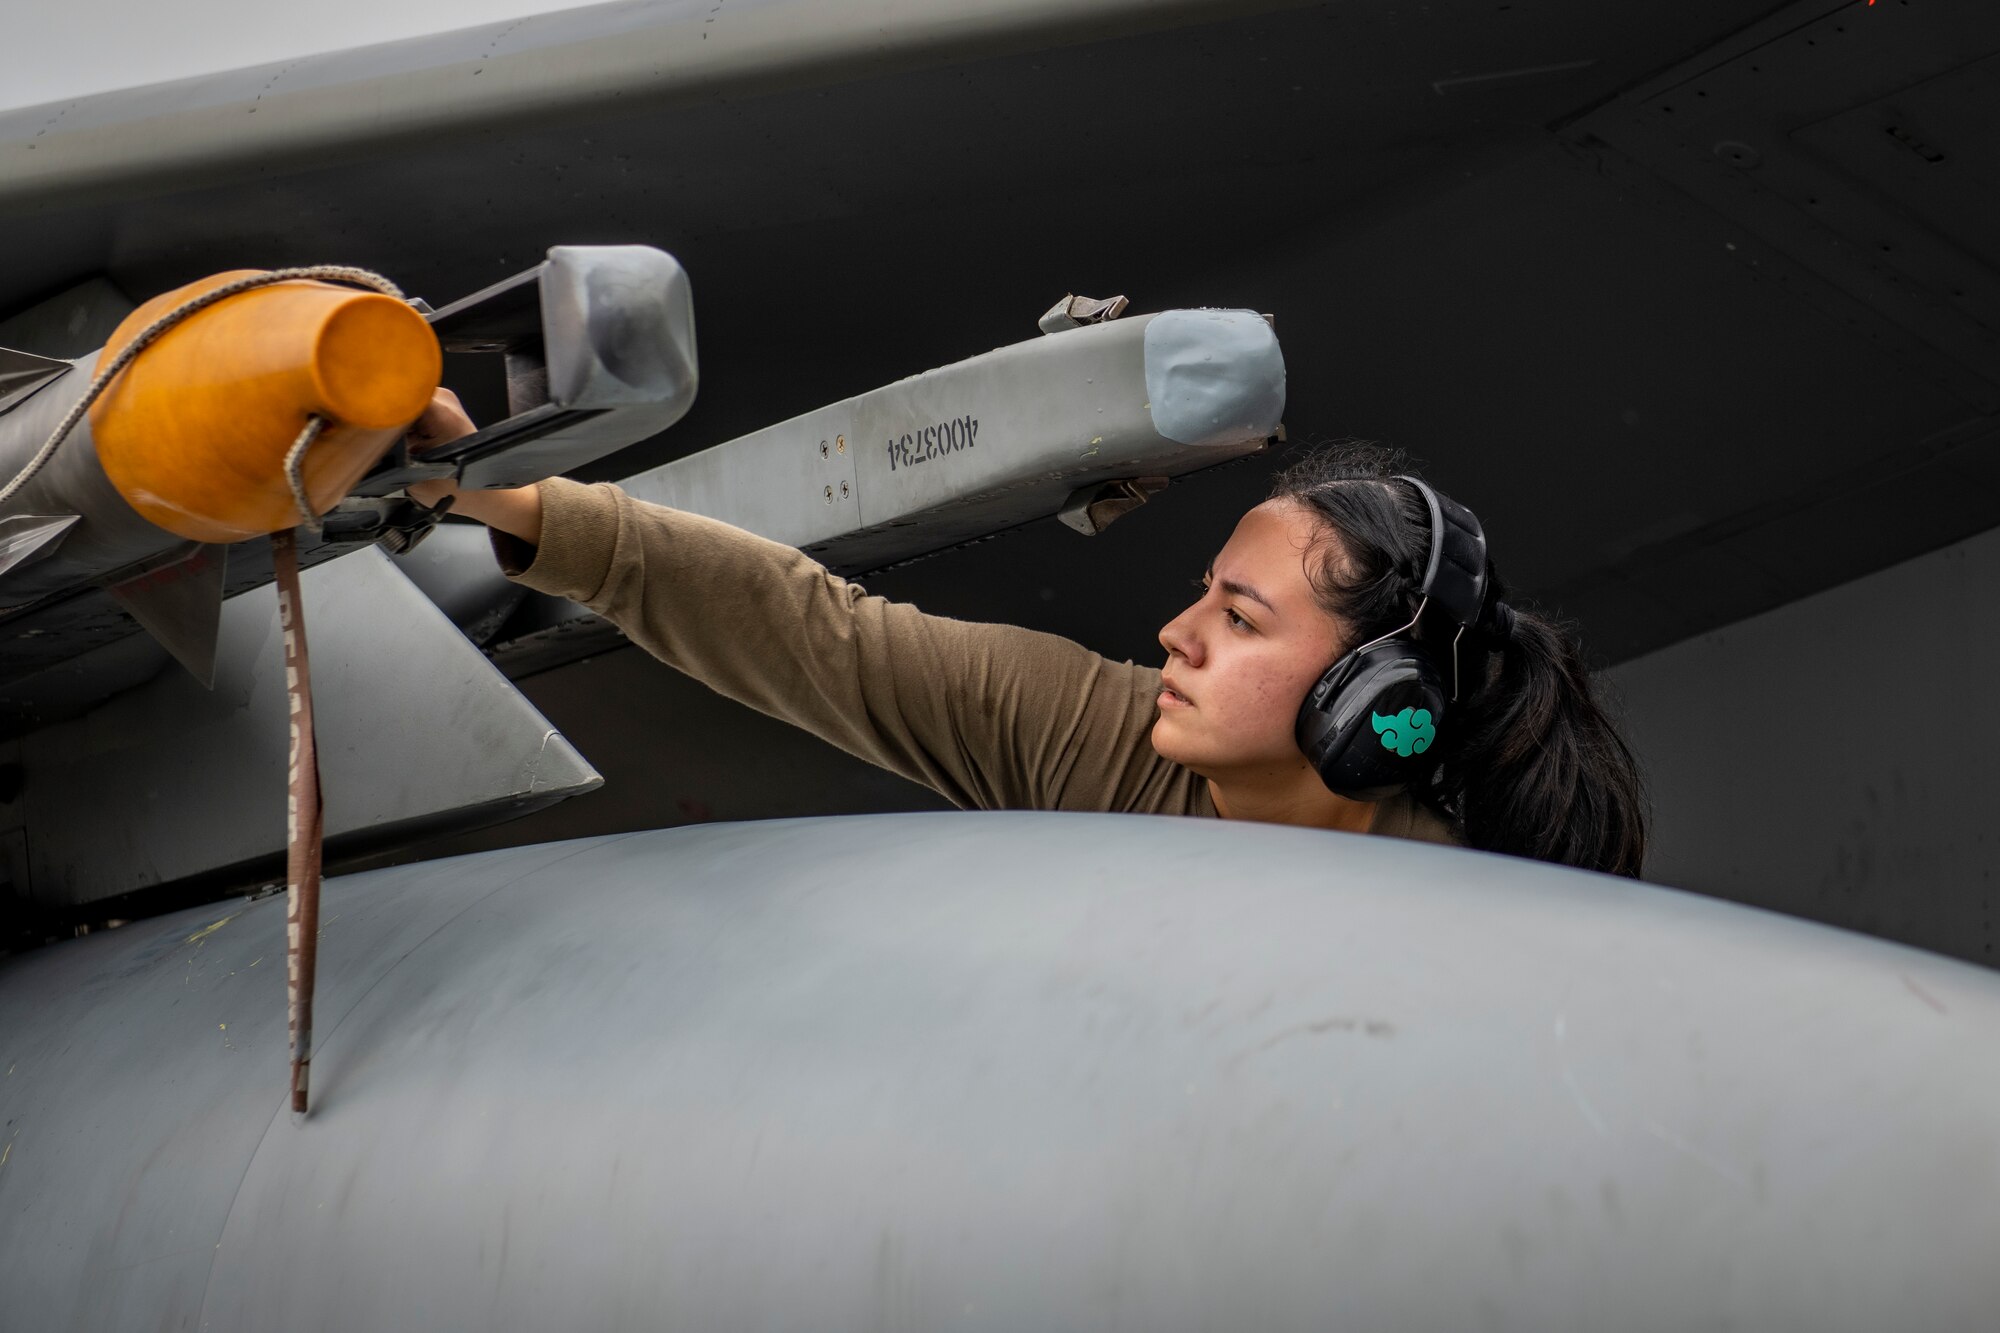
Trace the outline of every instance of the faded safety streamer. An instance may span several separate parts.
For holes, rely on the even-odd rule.
[[[287,912],[288,1026],[291,1051],[291,1108],[296,1114],[307,1112],[322,859],[323,811],[316,754],[309,661],[303,615],[295,532],[286,529],[271,536],[289,705]]]

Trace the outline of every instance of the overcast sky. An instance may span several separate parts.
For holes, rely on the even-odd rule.
[[[580,7],[586,0],[339,0],[309,4],[296,0],[11,0],[0,28],[0,110],[128,87],[557,10]]]

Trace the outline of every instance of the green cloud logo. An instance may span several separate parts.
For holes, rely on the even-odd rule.
[[[1430,710],[1406,707],[1392,717],[1386,717],[1378,713],[1371,714],[1372,724],[1384,748],[1393,750],[1402,758],[1425,752],[1435,739],[1435,730]]]

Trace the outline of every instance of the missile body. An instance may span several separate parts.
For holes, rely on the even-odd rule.
[[[425,527],[425,515],[393,496],[415,480],[454,475],[469,487],[515,486],[575,469],[670,427],[691,405],[698,381],[691,300],[686,275],[672,256],[646,246],[554,246],[536,267],[423,315],[397,297],[314,279],[373,287],[372,275],[341,268],[256,275],[249,290],[225,272],[158,298],[133,313],[101,351],[69,363],[0,348],[0,492],[8,489],[101,372],[151,325],[193,298],[213,301],[144,343],[43,468],[0,502],[0,684],[0,709],[67,709],[71,686],[22,684],[140,626],[167,647],[199,679],[209,679],[221,602],[270,577],[260,546],[229,555],[229,547],[354,500],[305,553],[310,564],[395,533],[407,540]],[[383,459],[438,385],[442,349],[504,357],[509,415],[416,459]],[[312,419],[323,423],[303,454],[301,506],[286,475],[286,458]]]
[[[0,521],[16,533],[12,562],[0,570],[0,609],[22,606],[152,557],[165,561],[193,550],[193,544],[146,521],[119,493],[99,465],[91,422],[80,421],[63,445],[29,483],[0,509]],[[0,420],[0,477],[10,478],[24,467],[88,387],[100,354],[95,353],[70,363],[72,369]]]
[[[182,559],[201,543],[230,543],[280,530],[302,521],[285,474],[285,457],[312,416],[327,424],[303,457],[303,487],[316,513],[337,503],[422,411],[442,369],[438,344],[420,313],[391,297],[308,280],[244,291],[197,312],[147,345],[102,394],[44,467],[0,509],[0,610]],[[184,302],[247,274],[231,271],[161,295],[134,311],[99,352],[81,359],[0,419],[0,483],[25,466],[87,390],[93,376],[146,327]]]

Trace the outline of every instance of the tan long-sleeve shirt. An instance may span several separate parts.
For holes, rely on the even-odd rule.
[[[1067,639],[1014,626],[957,621],[868,594],[795,550],[709,518],[635,500],[615,487],[554,480],[541,485],[542,533],[536,550],[496,533],[496,550],[507,573],[529,587],[584,603],[653,655],[734,700],[803,728],[853,755],[931,788],[962,808],[1012,808],[1216,816],[1206,779],[1156,753],[1150,742],[1161,678],[1159,670],[1111,661]],[[1378,803],[1370,832],[1436,842],[1458,841],[1445,820],[1405,795]]]

